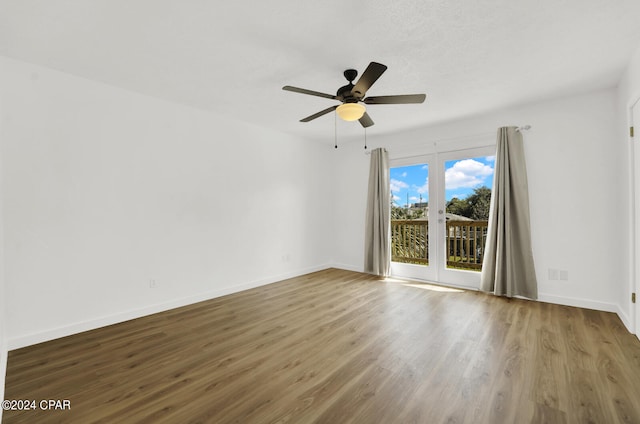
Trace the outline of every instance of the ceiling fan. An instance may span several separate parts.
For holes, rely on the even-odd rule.
[[[377,104],[417,104],[425,102],[426,94],[380,96],[364,97],[369,89],[387,69],[385,65],[375,62],[371,62],[354,86],[353,82],[359,73],[354,69],[346,69],[343,74],[349,83],[339,88],[336,95],[327,94],[315,91],[284,85],[283,90],[341,101],[343,104],[332,106],[300,120],[300,122],[308,122],[335,110],[342,119],[348,121],[358,120],[364,128],[369,127],[374,124],[361,102],[368,105]]]

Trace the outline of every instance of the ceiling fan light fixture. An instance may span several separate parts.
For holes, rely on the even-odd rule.
[[[337,107],[336,112],[340,118],[346,121],[354,121],[359,120],[363,116],[367,109],[362,105],[358,103],[345,103]]]

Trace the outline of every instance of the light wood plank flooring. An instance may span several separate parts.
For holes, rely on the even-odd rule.
[[[640,341],[626,331],[615,314],[521,300],[511,300],[468,291],[439,291],[428,285],[385,282],[364,274],[332,269],[10,352],[5,399],[69,399],[71,411],[5,411],[3,423],[67,422],[72,423],[433,423],[640,423]]]

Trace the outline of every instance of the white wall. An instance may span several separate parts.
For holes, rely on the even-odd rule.
[[[617,90],[618,90],[619,104],[623,109],[624,112],[626,112],[630,102],[637,100],[640,95],[640,47],[639,45],[635,52],[630,59],[629,63],[624,73],[619,82]],[[624,128],[624,135],[627,135],[627,128]],[[624,114],[625,121],[628,115]]]
[[[203,111],[159,100],[22,62],[2,58],[3,133],[5,252],[7,287],[7,336],[10,349],[152,312],[323,268],[330,262],[331,232],[331,177],[325,168],[333,153],[332,147],[300,140]],[[150,280],[154,280],[158,287],[150,289]]]
[[[621,79],[617,89],[618,101],[618,121],[617,126],[621,143],[627,146],[628,166],[629,171],[628,176],[629,186],[628,198],[633,200],[633,172],[640,172],[640,170],[633,168],[634,148],[629,136],[629,128],[631,120],[629,114],[631,105],[640,98],[640,45],[631,58],[627,68]],[[632,317],[635,312],[629,294],[634,291],[640,294],[640,276],[633,269],[640,269],[636,262],[640,251],[640,246],[636,246],[634,251],[634,237],[633,225],[640,225],[640,211],[635,210],[633,202],[631,200],[627,206],[629,213],[629,219],[632,224],[628,233],[630,250],[629,260],[630,266],[629,273],[631,277],[627,283],[626,289],[620,298],[620,302],[626,314]],[[640,336],[640,316],[636,316],[635,334]],[[634,122],[637,141],[640,124]]]
[[[385,137],[369,136],[371,148],[387,146],[391,157],[461,148],[466,144],[475,146],[493,142],[498,126],[531,124],[533,128],[524,135],[529,182],[533,248],[541,300],[626,313],[620,307],[624,283],[628,280],[628,259],[626,252],[628,234],[626,147],[618,138],[616,132],[616,91],[612,89],[512,108],[477,117]],[[334,261],[344,267],[361,270],[363,262],[363,220],[365,207],[369,157],[362,154],[362,146],[345,146],[337,164],[335,173],[340,182],[335,202],[340,211],[345,210],[344,220],[335,222],[339,245]],[[569,270],[569,281],[548,280],[548,268]]]
[[[331,146],[312,143],[205,112],[13,60],[1,58],[0,98],[3,102],[2,149],[6,279],[6,338],[10,349],[321,268],[330,263],[347,269],[362,270],[364,246],[363,222],[369,161],[360,143],[343,144],[336,152]],[[617,92],[613,89],[519,107],[454,122],[385,137],[369,133],[370,149],[385,145],[393,156],[451,149],[493,141],[498,126],[531,124],[534,128],[525,135],[529,177],[534,251],[542,300],[617,311],[627,324],[631,308],[627,301],[631,257],[620,254],[620,247],[629,245],[628,148],[618,130],[621,93],[639,91],[638,72],[629,70]],[[568,269],[570,281],[548,281],[548,268]],[[638,53],[630,69],[640,69]],[[327,164],[333,164],[332,175],[327,177]],[[157,288],[149,289],[149,280],[156,280]]]

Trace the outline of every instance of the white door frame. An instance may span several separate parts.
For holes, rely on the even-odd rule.
[[[429,242],[429,266],[391,262],[391,275],[400,277],[433,282],[439,281],[438,270],[435,259],[437,254],[437,244]],[[435,179],[430,177],[433,172],[437,172],[437,154],[431,154],[419,155],[390,160],[389,163],[390,168],[422,164],[428,164],[428,177],[429,203],[434,202],[437,204],[437,190],[435,184]],[[428,220],[429,224],[428,229],[428,234],[429,240],[434,240],[437,236],[435,224],[437,213],[436,208],[429,207],[429,211]]]
[[[630,157],[631,164],[630,168],[631,192],[633,201],[631,206],[633,235],[631,245],[631,281],[629,294],[635,292],[637,298],[640,294],[640,260],[637,258],[640,253],[640,95],[629,105],[629,127],[634,126],[634,137],[630,139]],[[640,299],[637,299],[635,305],[631,303],[630,316],[632,330],[640,340]]]
[[[429,224],[429,240],[437,242],[429,242],[429,266],[391,262],[391,275],[401,277],[427,281],[440,284],[471,289],[480,289],[480,273],[476,271],[470,271],[450,269],[446,267],[446,251],[445,242],[446,222],[444,214],[446,209],[445,188],[445,162],[454,160],[484,156],[490,156],[495,154],[495,145],[490,146],[472,147],[400,158],[390,160],[389,166],[392,168],[426,163],[429,168],[429,212],[428,216]],[[442,215],[438,211],[443,211]]]
[[[438,176],[443,176],[438,181],[438,198],[440,201],[439,206],[446,210],[445,181],[445,164],[447,161],[495,155],[495,146],[489,146],[457,150],[449,152],[444,152],[437,155],[438,169]],[[442,256],[437,259],[440,261],[439,267],[438,282],[449,285],[465,287],[476,289],[480,289],[480,272],[476,271],[469,271],[446,268],[446,256]],[[437,238],[441,252],[445,252],[445,242],[446,224],[444,220],[438,223],[438,233]]]

